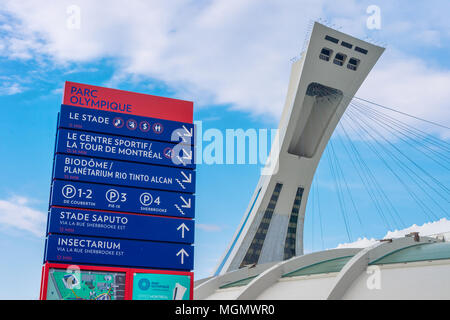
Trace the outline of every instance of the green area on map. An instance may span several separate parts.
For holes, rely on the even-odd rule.
[[[70,270],[50,269],[49,271],[47,291],[47,300],[123,300],[125,291],[125,273],[120,273],[94,271],[78,270],[68,269]]]

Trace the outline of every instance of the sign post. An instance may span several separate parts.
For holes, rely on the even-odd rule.
[[[58,126],[55,150],[40,298],[45,299],[107,300],[192,299],[193,288],[195,193],[196,174],[194,161],[195,133],[193,122],[193,102],[184,101],[70,82],[66,82],[63,101],[58,117]]]

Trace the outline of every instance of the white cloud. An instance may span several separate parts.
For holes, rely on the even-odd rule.
[[[400,238],[404,236],[413,232],[419,232],[419,236],[429,236],[446,233],[450,233],[450,220],[443,218],[437,221],[425,223],[423,225],[419,226],[415,224],[407,228],[399,230],[389,231],[386,234],[382,239],[387,239]],[[338,245],[337,248],[362,248],[370,246],[379,242],[373,238],[369,239],[365,238],[359,238],[358,240],[350,243],[343,243]]]
[[[368,247],[377,243],[378,242],[377,240],[373,238],[369,239],[365,238],[357,238],[359,239],[355,241],[350,243],[343,243],[338,245],[337,248],[363,248]]]
[[[222,227],[217,225],[211,224],[205,224],[197,223],[196,225],[196,229],[197,228],[204,231],[209,232],[218,232],[222,230]]]
[[[21,84],[20,84],[16,82],[5,82],[1,84],[0,85],[0,95],[12,95],[20,93],[24,91],[24,89]]]
[[[0,228],[7,229],[13,229],[28,232],[35,236],[41,237],[45,235],[46,214],[30,207],[31,200],[27,198],[18,196],[15,196],[6,200],[0,200]]]
[[[289,59],[299,53],[309,19],[321,15],[322,1],[307,0],[295,2],[291,1],[219,0],[208,2],[180,1],[163,2],[159,1],[128,1],[125,8],[123,1],[85,1],[77,1],[81,9],[81,29],[73,30],[66,28],[66,9],[73,1],[19,1],[5,1],[5,9],[16,18],[15,32],[2,39],[6,48],[2,53],[10,58],[23,59],[45,56],[60,64],[75,62],[92,62],[98,59],[111,58],[117,63],[115,78],[123,81],[135,76],[158,79],[177,89],[183,96],[201,103],[231,104],[238,109],[260,113],[267,113],[278,116],[284,100],[290,65]]]
[[[7,36],[1,37],[0,54],[17,59],[34,59],[45,57],[58,64],[83,63],[108,58],[115,62],[115,73],[108,83],[119,85],[123,81],[138,81],[156,79],[175,89],[179,97],[194,100],[197,106],[209,104],[230,104],[236,109],[267,115],[272,119],[277,119],[281,112],[287,87],[291,58],[298,55],[310,20],[323,16],[332,16],[331,22],[360,38],[369,33],[365,26],[367,3],[350,0],[344,3],[315,0],[292,1],[220,0],[203,2],[193,1],[127,1],[126,5],[120,0],[99,1],[77,0],[81,12],[81,28],[73,30],[66,27],[67,17],[66,9],[73,1],[4,1],[4,10],[14,17],[2,24]],[[395,106],[404,111],[445,123],[450,121],[449,109],[446,103],[449,99],[450,71],[431,66],[422,59],[404,54],[408,48],[426,45],[438,46],[448,42],[448,20],[443,13],[449,4],[443,1],[425,10],[425,4],[411,3],[406,6],[380,0],[383,23],[378,35],[384,35],[387,41],[402,48],[403,54],[387,55],[375,69],[359,95],[390,106]],[[414,23],[410,22],[412,16],[416,17]]]
[[[431,46],[435,46],[439,47],[442,45],[441,40],[441,34],[439,31],[435,30],[424,30],[416,35],[416,40],[417,40],[423,43]]]
[[[62,87],[58,88],[56,88],[51,91],[51,94],[61,96],[63,94],[64,90],[64,88]]]
[[[371,72],[356,96],[387,106],[392,107],[403,112],[445,125],[450,127],[450,110],[449,106],[450,96],[450,70],[441,69],[427,65],[424,61],[416,58],[412,58],[391,50],[390,52],[385,53],[386,56],[381,58],[380,63]],[[450,138],[450,130],[445,129],[431,125],[425,123],[411,118],[395,115],[395,117],[414,126],[419,126],[427,129],[428,132],[440,133],[443,138]],[[385,110],[379,108],[379,111],[386,112]]]
[[[387,232],[385,239],[393,238],[397,238],[402,237],[412,232],[419,232],[423,236],[427,236],[450,232],[450,220],[443,218],[437,221],[425,223],[419,227],[415,224],[407,228],[400,230],[391,231]]]

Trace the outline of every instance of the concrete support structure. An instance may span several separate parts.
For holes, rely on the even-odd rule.
[[[251,268],[245,267],[195,285],[194,299],[256,300],[261,299],[285,300],[292,299],[418,299],[428,298],[433,299],[449,299],[448,287],[450,283],[450,243],[444,242],[438,238],[424,237],[405,237],[379,243],[364,249],[354,248],[326,250],[292,258],[275,264],[262,264]],[[371,276],[379,283],[371,287]],[[320,266],[328,263],[327,267]],[[374,268],[373,273],[369,268]]]
[[[323,152],[334,130],[352,98],[382,53],[384,49],[329,28],[315,22],[307,48],[299,60],[293,63],[286,100],[279,126],[278,145],[272,148],[269,160],[274,169],[269,174],[261,176],[247,210],[230,244],[216,268],[215,276],[251,265],[282,261],[303,254],[303,236],[305,209],[314,174]]]

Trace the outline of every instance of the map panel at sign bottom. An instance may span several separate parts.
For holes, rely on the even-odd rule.
[[[43,267],[40,300],[47,300],[190,300],[193,296],[193,272],[163,270],[111,267],[92,265],[79,265],[55,263],[45,263]]]
[[[133,278],[133,289],[132,298],[134,300],[189,300],[190,292],[190,284],[191,280],[190,276],[184,275],[162,274],[140,273],[134,273]]]
[[[64,270],[52,268],[49,270],[47,292],[47,300],[123,300],[125,297],[125,273],[107,272],[80,270]]]

